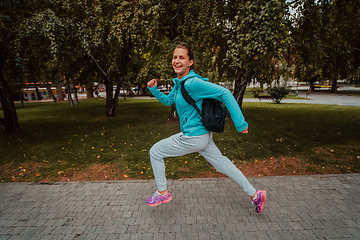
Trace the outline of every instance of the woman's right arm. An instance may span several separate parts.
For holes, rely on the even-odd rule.
[[[152,79],[154,80],[150,80],[147,85],[149,90],[160,102],[167,106],[171,106],[174,102],[175,89],[175,85],[169,94],[167,95],[164,94],[157,89],[157,83],[156,79]]]

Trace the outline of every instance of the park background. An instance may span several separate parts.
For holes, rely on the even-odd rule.
[[[153,178],[148,159],[149,147],[159,140],[179,131],[176,115],[176,106],[166,107],[150,99],[127,98],[122,90],[139,89],[135,94],[146,94],[146,82],[153,78],[159,79],[159,85],[171,85],[172,70],[171,65],[172,49],[181,41],[194,47],[196,55],[196,72],[216,83],[223,83],[231,89],[250,126],[250,134],[241,137],[228,119],[226,132],[213,137],[223,151],[240,169],[273,169],[268,171],[260,170],[248,173],[255,176],[286,174],[343,173],[359,171],[359,125],[360,115],[358,107],[353,107],[274,103],[242,103],[250,84],[260,87],[250,90],[264,95],[289,89],[293,82],[302,83],[313,91],[324,85],[337,95],[338,81],[357,87],[359,83],[360,40],[357,36],[360,25],[359,2],[294,0],[224,1],[82,1],[32,0],[28,1],[1,1],[0,6],[1,35],[0,54],[0,97],[2,113],[0,121],[1,181],[53,181],[143,178]],[[193,154],[167,163],[167,173],[169,178],[222,176],[197,155]],[[25,103],[18,93],[30,85],[40,85],[48,89],[57,88],[56,93],[48,91],[51,102]],[[87,100],[78,101],[77,88],[86,88]],[[105,90],[105,98],[94,98],[95,90]],[[20,103],[13,102],[16,96],[20,96]],[[63,87],[68,95],[64,103]]]

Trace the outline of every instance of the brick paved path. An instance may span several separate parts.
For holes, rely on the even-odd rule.
[[[155,191],[154,181],[75,182],[46,184],[26,183],[0,183],[0,239],[141,239],[294,239],[360,239],[360,174],[351,174],[347,175],[301,176],[285,176],[249,178],[256,188],[267,189],[267,201],[262,214],[257,214],[247,195],[233,182],[227,178],[209,179],[185,179],[168,182],[173,198],[171,202],[155,207],[150,207],[145,204],[145,199]]]

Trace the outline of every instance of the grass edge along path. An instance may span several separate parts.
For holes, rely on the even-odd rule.
[[[149,179],[153,178],[148,152],[154,143],[179,131],[179,123],[175,121],[171,122],[166,119],[171,109],[154,100],[129,99],[125,101],[120,99],[116,117],[105,118],[105,99],[81,100],[79,105],[72,107],[66,102],[55,105],[51,103],[28,103],[23,107],[16,105],[22,132],[14,135],[2,135],[0,139],[1,165],[0,182],[109,180],[130,179]],[[354,107],[302,104],[244,103],[243,112],[249,124],[249,134],[241,134],[236,131],[231,120],[227,120],[225,133],[214,134],[214,140],[221,151],[240,168],[246,176],[346,173],[360,172],[360,126],[360,108]],[[222,177],[198,153],[185,156],[165,159],[168,178],[174,179],[192,177]]]

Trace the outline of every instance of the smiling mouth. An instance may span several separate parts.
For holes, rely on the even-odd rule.
[[[180,66],[174,65],[175,70],[176,69],[179,69],[183,66]]]

